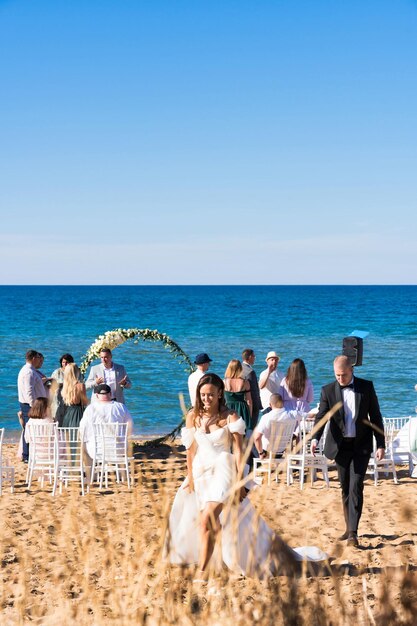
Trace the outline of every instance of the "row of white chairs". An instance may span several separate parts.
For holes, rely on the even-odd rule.
[[[61,494],[63,485],[68,486],[69,481],[80,481],[82,496],[97,477],[100,489],[105,485],[108,489],[109,472],[115,472],[116,481],[121,482],[125,477],[129,489],[131,485],[130,458],[128,454],[128,423],[102,423],[94,424],[94,452],[91,467],[84,464],[84,445],[79,428],[74,427],[70,428],[59,427],[54,423],[33,423],[28,427],[29,437],[29,457],[27,477],[28,488],[30,488],[34,473],[38,471],[42,482],[45,476],[49,477],[49,482],[53,485],[52,492],[55,496],[58,483]]]
[[[273,473],[277,482],[281,464],[285,463],[287,484],[289,485],[293,483],[294,472],[298,472],[300,480],[300,488],[303,489],[306,471],[310,471],[311,483],[315,479],[317,471],[321,471],[325,482],[329,487],[328,469],[330,464],[323,452],[326,430],[320,442],[320,446],[315,455],[311,454],[309,447],[311,436],[311,431],[314,425],[314,421],[302,419],[300,423],[299,434],[301,439],[298,450],[292,451],[294,432],[296,428],[296,421],[276,422],[271,423],[271,432],[267,457],[263,459],[255,458],[253,462],[253,480],[259,483],[265,475],[269,486]],[[386,475],[392,474],[394,482],[398,483],[395,464],[396,460],[395,455],[396,451],[395,444],[397,435],[402,428],[408,429],[406,457],[408,461],[410,475],[413,475],[414,468],[417,464],[417,418],[384,418],[384,427],[386,444],[384,460],[378,461],[375,456],[376,446],[374,439],[374,452],[371,456],[368,467],[367,473],[373,476],[376,486],[382,473]]]
[[[323,454],[322,443],[315,455],[311,454],[309,447],[310,433],[315,423],[311,420],[302,419],[299,424],[299,444],[292,451],[294,434],[298,423],[294,420],[288,420],[280,422],[272,422],[266,459],[253,458],[253,481],[258,484],[265,475],[269,486],[270,485],[273,472],[277,482],[280,468],[285,462],[287,485],[293,484],[294,472],[298,473],[300,480],[300,488],[303,489],[305,478],[305,473],[309,470],[311,477],[311,483],[315,479],[317,471],[321,471],[327,486],[329,486],[328,468],[329,462]]]
[[[117,483],[126,480],[129,489],[132,483],[132,477],[130,466],[128,431],[128,423],[104,423],[94,424],[94,452],[91,466],[86,464],[84,458],[84,443],[81,437],[79,428],[74,427],[70,428],[58,427],[56,423],[40,422],[28,424],[27,429],[29,444],[29,457],[26,478],[27,487],[31,487],[33,479],[37,475],[43,488],[45,478],[52,486],[52,492],[54,496],[58,487],[61,494],[63,486],[67,487],[70,482],[79,482],[83,496],[90,485],[97,479],[100,489],[109,485],[109,474],[114,473]],[[3,465],[1,452],[4,433],[4,427],[0,432],[0,496],[3,480],[10,480],[12,493],[14,486],[14,468],[8,465]]]

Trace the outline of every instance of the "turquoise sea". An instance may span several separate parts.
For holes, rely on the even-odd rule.
[[[392,417],[414,414],[417,398],[414,386],[417,382],[417,286],[28,286],[0,286],[0,374],[3,385],[3,394],[0,412],[0,426],[6,427],[9,440],[17,435],[17,402],[16,379],[26,351],[32,347],[45,355],[43,372],[48,375],[56,368],[61,354],[69,351],[78,362],[98,335],[115,328],[151,328],[167,334],[193,359],[198,352],[207,351],[213,360],[212,370],[222,376],[229,359],[239,358],[243,348],[253,347],[257,355],[255,367],[258,373],[264,369],[264,357],[269,350],[276,350],[281,356],[280,368],[284,372],[294,357],[303,357],[315,389],[315,401],[319,401],[320,387],[333,379],[332,362],[335,355],[341,352],[342,339],[356,329],[368,331],[369,335],[364,341],[364,365],[356,370],[357,375],[374,380],[383,415]],[[128,341],[114,351],[114,360],[124,364],[133,382],[133,388],[127,391],[127,404],[134,417],[136,433],[144,436],[169,432],[181,419],[178,393],[187,391],[187,373],[161,345]]]

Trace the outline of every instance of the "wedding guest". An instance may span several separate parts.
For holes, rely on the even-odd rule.
[[[51,378],[46,376],[41,370],[43,366],[44,362],[44,356],[42,353],[38,352],[38,358],[36,367],[41,377],[47,392],[48,398],[49,396],[49,387],[50,389],[52,379]]]
[[[84,383],[80,381],[81,373],[78,367],[75,363],[69,363],[65,368],[64,375],[64,379],[62,391],[62,397],[65,408],[62,420],[62,427],[78,427],[84,412],[85,407],[88,405],[89,401],[86,395],[86,388]]]
[[[26,354],[26,362],[19,372],[17,381],[18,393],[18,398],[23,421],[23,434],[29,418],[28,415],[30,409],[37,398],[47,398],[48,394],[43,382],[41,374],[37,371],[41,361],[36,350],[28,350]],[[29,447],[23,435],[22,461],[27,462],[29,454]]]
[[[249,380],[252,405],[252,409],[251,430],[253,430],[258,421],[259,413],[262,408],[262,402],[261,402],[259,386],[255,370],[253,368],[256,357],[254,350],[249,348],[242,351],[242,374],[245,379]]]
[[[52,384],[51,387],[51,414],[54,419],[58,411],[58,417],[63,414],[64,410],[62,396],[62,390],[64,379],[64,375],[65,367],[70,363],[74,363],[74,359],[71,354],[66,353],[61,356],[60,361],[60,367],[54,370],[51,375]]]
[[[277,369],[280,358],[276,352],[270,350],[266,357],[267,368],[261,372],[259,379],[260,396],[261,398],[262,406],[264,410],[269,408],[270,397],[272,393],[279,393],[280,384],[283,377],[283,374]]]
[[[284,406],[283,400],[280,394],[271,394],[270,403],[271,411],[262,415],[260,420],[254,431],[254,444],[260,458],[265,458],[269,444],[269,440],[271,432],[271,423],[292,420],[298,423],[300,420],[300,414],[294,410],[286,410]]]
[[[303,360],[299,358],[295,358],[288,368],[286,375],[281,382],[279,393],[283,399],[285,409],[290,410],[295,410],[307,413],[310,411],[310,404],[313,400],[314,396],[312,381],[307,377],[307,371]]]
[[[196,356],[194,363],[197,366],[195,371],[190,374],[188,378],[188,386],[191,406],[194,406],[196,397],[196,391],[198,383],[200,379],[208,370],[212,361],[207,353],[201,353]]]
[[[131,382],[123,365],[117,364],[113,362],[111,349],[107,348],[103,348],[100,353],[101,364],[92,367],[86,382],[86,389],[92,389],[99,384],[106,384],[110,386],[111,390],[111,399],[121,403],[125,403],[124,390],[131,388]],[[93,391],[90,401],[96,402],[96,395]]]
[[[33,425],[42,421],[48,423],[53,423],[54,421],[50,415],[50,407],[47,398],[42,397],[36,399],[29,411],[28,417],[29,417],[24,433],[23,432],[19,442],[17,456],[22,454],[24,442],[29,446],[31,434],[31,429]]]
[[[28,415],[29,418],[26,427],[24,436],[26,443],[29,443],[30,437],[30,432],[31,424],[35,423],[39,423],[39,419],[47,423],[53,423],[54,421],[50,414],[48,399],[43,397],[40,397],[35,400],[32,407],[30,409]]]
[[[335,460],[342,492],[342,499],[346,528],[339,540],[347,540],[348,545],[355,547],[359,545],[357,532],[363,506],[363,495],[364,479],[373,447],[373,437],[375,437],[377,449],[375,453],[376,460],[383,460],[385,452],[384,426],[375,390],[372,382],[354,376],[353,367],[347,356],[341,355],[335,358],[334,367],[335,381],[322,387],[319,409],[315,419],[315,426],[321,425],[311,443],[311,451],[314,455],[320,439],[323,434],[325,426],[323,418],[337,406],[337,409],[330,418],[330,423],[324,445],[324,454],[329,459]]]
[[[84,443],[84,454],[87,468],[91,468],[95,450],[95,441],[94,424],[99,423],[128,423],[128,434],[130,437],[133,427],[133,421],[130,413],[124,404],[111,400],[112,391],[109,385],[102,383],[94,387],[94,393],[96,397],[96,401],[91,403],[85,410],[80,423],[80,433],[81,439]],[[91,475],[91,469],[86,472]]]
[[[252,400],[250,390],[250,382],[243,377],[243,371],[241,362],[236,359],[232,359],[228,364],[225,373],[223,381],[225,389],[224,394],[225,401],[229,409],[236,412],[244,420],[247,431],[251,429]]]

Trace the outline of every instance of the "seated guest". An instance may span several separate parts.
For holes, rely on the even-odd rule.
[[[29,443],[30,439],[30,435],[31,425],[35,423],[42,421],[46,423],[52,423],[55,421],[51,418],[47,398],[41,397],[35,400],[32,406],[29,411],[28,415],[29,419],[26,425],[24,433],[25,442]]]
[[[271,411],[263,415],[260,420],[254,431],[254,444],[260,458],[266,456],[266,451],[269,445],[269,439],[271,432],[271,423],[292,420],[298,423],[300,420],[300,414],[296,411],[287,411],[284,407],[282,397],[278,394],[272,394],[270,398],[270,403]]]
[[[252,401],[249,381],[243,377],[243,370],[241,362],[236,359],[232,359],[227,366],[225,373],[225,377],[223,380],[225,389],[224,396],[227,407],[231,410],[236,412],[245,422],[246,430],[251,430]]]
[[[289,366],[285,377],[282,381],[278,393],[282,396],[285,409],[290,410],[296,410],[305,413],[310,412],[310,404],[313,400],[314,395],[312,382],[307,376],[305,365],[302,359],[296,358]]]
[[[95,441],[94,424],[101,423],[128,423],[128,435],[130,436],[133,426],[133,421],[130,413],[124,404],[111,400],[111,388],[106,384],[100,384],[94,387],[94,393],[96,397],[96,401],[91,403],[85,410],[80,423],[80,435],[84,445],[84,450],[86,465],[91,467],[95,449]]]

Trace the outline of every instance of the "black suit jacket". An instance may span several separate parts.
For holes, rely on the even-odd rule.
[[[357,454],[370,455],[373,449],[373,436],[375,436],[378,448],[384,448],[385,444],[383,420],[381,414],[377,397],[372,382],[354,376],[354,386],[356,415],[355,420],[356,433],[354,447]],[[319,409],[315,419],[317,425],[330,409],[340,401],[342,405],[331,418],[324,447],[324,455],[330,459],[335,459],[343,439],[345,431],[344,414],[342,393],[339,383],[336,381],[322,387]],[[316,439],[319,440],[323,433],[325,425],[324,424],[316,434]]]
[[[250,391],[252,400],[253,410],[253,414],[257,416],[259,412],[262,408],[262,403],[260,397],[259,387],[257,378],[256,373],[252,367],[248,364],[243,362],[242,365],[243,370],[242,374],[245,379],[249,380],[250,386]]]

